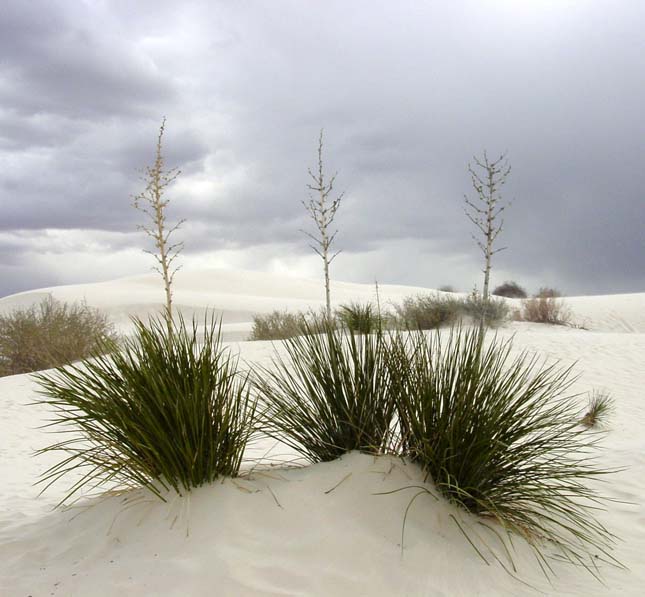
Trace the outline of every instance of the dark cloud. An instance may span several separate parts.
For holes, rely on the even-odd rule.
[[[450,282],[466,289],[479,279],[480,259],[462,210],[463,193],[471,193],[466,167],[473,154],[507,152],[513,170],[505,191],[512,202],[501,242],[510,248],[497,256],[498,276],[513,276],[523,283],[556,285],[569,292],[645,291],[644,223],[645,139],[642,110],[645,99],[645,5],[635,0],[613,5],[607,2],[511,1],[432,3],[329,2],[315,7],[295,1],[237,3],[197,2],[26,3],[11,0],[3,4],[0,26],[0,140],[0,232],[29,231],[27,246],[0,246],[0,263],[23,256],[22,277],[13,274],[0,284],[0,294],[43,282],[31,249],[48,230],[68,231],[76,239],[66,258],[83,249],[77,230],[106,231],[105,250],[121,251],[140,242],[129,197],[142,188],[136,171],[151,162],[160,119],[167,115],[166,162],[183,170],[173,193],[171,216],[189,218],[184,233],[187,260],[211,253],[215,264],[237,252],[233,263],[272,268],[286,246],[285,262],[311,267],[306,239],[298,230],[310,226],[299,202],[306,198],[307,168],[315,165],[317,132],[324,125],[326,165],[347,195],[338,216],[338,244],[345,250],[334,271],[346,279],[372,281],[381,262],[388,281],[433,285]],[[51,281],[63,275],[52,270]]]

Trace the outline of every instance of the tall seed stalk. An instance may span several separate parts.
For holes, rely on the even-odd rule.
[[[309,168],[308,172],[314,183],[306,186],[315,194],[312,198],[311,194],[308,201],[302,201],[304,207],[315,224],[318,231],[318,237],[302,230],[314,243],[309,246],[323,259],[326,309],[327,318],[331,320],[332,314],[331,307],[329,269],[331,263],[341,251],[331,254],[331,247],[338,230],[331,233],[330,228],[345,193],[341,193],[334,199],[330,200],[336,178],[336,173],[326,182],[323,164],[323,130],[321,129],[319,137],[318,150],[318,167],[315,173]]]
[[[505,154],[494,160],[490,161],[485,150],[482,159],[473,158],[477,171],[470,163],[467,168],[471,178],[471,183],[476,193],[476,200],[471,200],[465,195],[465,214],[481,233],[484,238],[478,238],[473,234],[472,236],[483,253],[485,261],[484,274],[484,283],[482,293],[483,308],[480,323],[480,337],[483,341],[485,321],[488,309],[490,276],[493,255],[508,247],[494,248],[494,243],[503,229],[504,219],[499,217],[509,204],[502,204],[500,189],[506,182],[511,170]]]
[[[183,242],[171,244],[170,239],[171,235],[184,223],[184,218],[169,228],[166,219],[165,211],[170,201],[164,195],[167,188],[174,182],[181,172],[176,168],[166,170],[162,150],[163,135],[165,131],[166,118],[164,117],[158,134],[155,160],[152,166],[146,167],[143,179],[146,183],[145,191],[134,197],[133,204],[135,208],[145,214],[149,220],[148,224],[139,225],[138,229],[142,230],[154,241],[155,251],[143,250],[155,258],[157,264],[153,269],[159,273],[163,279],[165,298],[164,317],[166,324],[169,341],[173,334],[173,301],[172,284],[176,273],[181,267],[173,267],[173,263],[184,246]]]

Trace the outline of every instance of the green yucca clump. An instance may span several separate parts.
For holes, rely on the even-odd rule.
[[[352,302],[352,303],[341,305],[337,311],[337,317],[350,332],[362,334],[370,334],[381,330],[382,326],[382,319],[379,313],[376,311],[371,303],[364,304]]]
[[[588,406],[587,410],[580,423],[588,428],[603,427],[607,425],[607,420],[614,410],[614,402],[610,395],[604,392],[594,390],[589,398]]]
[[[575,397],[567,393],[573,381],[570,368],[538,366],[537,357],[524,353],[514,359],[510,358],[511,342],[492,341],[482,347],[478,332],[458,329],[446,333],[399,335],[393,339],[390,362],[405,454],[420,465],[445,497],[474,514],[497,521],[504,529],[524,537],[535,550],[545,575],[552,572],[542,548],[549,542],[561,557],[584,566],[594,573],[598,559],[615,562],[609,553],[614,537],[593,515],[600,499],[595,491],[584,484],[609,472],[594,464],[592,455],[597,439],[585,433],[577,423]]]
[[[394,409],[386,363],[387,351],[382,334],[362,336],[328,327],[307,328],[307,335],[291,338],[283,343],[289,358],[283,358],[276,353],[272,367],[261,369],[254,381],[264,408],[263,431],[287,444],[302,454],[310,462],[330,461],[352,450],[378,453],[387,450],[390,442]]]
[[[221,346],[220,327],[212,320],[206,322],[202,342],[198,342],[198,327],[194,321],[190,330],[181,319],[169,336],[165,320],[155,319],[147,325],[135,319],[135,336],[126,339],[118,352],[36,376],[42,397],[40,401],[54,408],[54,417],[47,426],[65,435],[63,439],[43,449],[39,453],[60,452],[66,457],[43,474],[41,481],[48,486],[73,472],[81,479],[72,484],[64,501],[84,487],[99,487],[107,483],[147,487],[162,498],[161,490],[171,488],[180,493],[212,481],[220,476],[235,476],[239,470],[243,453],[251,434],[255,413],[255,403],[250,397],[246,379],[238,374],[238,361]]]

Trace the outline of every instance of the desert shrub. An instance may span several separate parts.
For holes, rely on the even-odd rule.
[[[508,298],[518,298],[522,299],[528,297],[526,290],[522,287],[515,281],[507,281],[502,284],[498,286],[492,291],[492,295],[505,297]]]
[[[81,303],[67,304],[49,296],[38,304],[27,308],[17,309],[8,314],[0,315],[0,376],[32,372],[51,368],[76,361],[96,354],[107,340],[116,341],[116,335],[106,316],[97,310]]]
[[[484,301],[474,292],[465,298],[440,296],[436,294],[423,295],[405,298],[402,305],[395,305],[398,327],[411,330],[429,330],[453,325],[464,319],[480,321],[483,314],[487,325],[493,326],[498,325],[504,321],[508,314],[508,307],[502,300],[494,300]]]
[[[337,310],[337,318],[343,326],[353,333],[366,334],[370,334],[382,329],[384,323],[382,317],[371,303],[364,304],[353,302],[348,304],[342,305]]]
[[[610,554],[613,536],[593,517],[599,498],[595,490],[586,487],[583,482],[605,475],[606,471],[594,464],[591,453],[597,440],[583,431],[575,417],[575,397],[568,393],[574,379],[569,368],[540,365],[536,357],[525,353],[510,359],[511,340],[503,343],[495,339],[481,349],[477,330],[457,330],[446,333],[398,335],[392,343],[390,362],[405,454],[423,468],[439,492],[452,502],[481,517],[480,522],[494,531],[501,540],[510,531],[524,538],[532,546],[545,573],[551,569],[543,547],[548,543],[563,557],[594,571],[599,551],[602,559],[613,561]],[[486,519],[498,522],[504,531],[496,531]],[[505,549],[510,559],[512,546]]]
[[[476,291],[472,291],[467,298],[459,300],[462,308],[464,315],[475,321],[480,321],[483,317],[486,325],[493,327],[500,325],[509,317],[509,308],[505,301],[489,298],[486,302]]]
[[[579,423],[589,428],[605,426],[608,418],[614,410],[614,400],[606,393],[595,390],[590,394],[587,410]]]
[[[447,297],[436,294],[429,294],[412,297],[406,297],[400,305],[395,305],[396,314],[399,326],[405,329],[419,330],[426,330],[451,325],[458,321],[461,315],[461,311],[458,300],[453,297]]]
[[[438,290],[442,292],[449,293],[454,293],[456,292],[455,288],[451,285],[444,285],[438,288]]]
[[[541,287],[534,296],[536,298],[558,298],[562,296],[562,293],[558,290],[554,288],[548,287]]]
[[[260,340],[280,340],[290,338],[301,334],[303,324],[305,319],[304,314],[299,312],[295,313],[277,310],[270,313],[254,315],[253,320],[253,327],[249,340],[255,341]]]
[[[571,319],[571,313],[564,301],[553,296],[538,296],[532,298],[523,300],[520,315],[521,320],[530,322],[560,325],[567,325]]]
[[[40,453],[61,452],[65,458],[43,474],[41,482],[47,486],[73,472],[77,476],[65,500],[84,487],[99,487],[111,482],[131,486],[145,486],[163,499],[161,490],[172,488],[179,493],[212,481],[220,476],[235,476],[238,472],[244,450],[251,433],[255,410],[245,378],[237,374],[238,361],[221,346],[220,329],[213,320],[204,323],[203,339],[196,323],[189,330],[183,320],[173,325],[173,331],[169,336],[165,319],[154,319],[147,325],[135,319],[135,335],[124,340],[120,351],[37,376],[42,402],[54,408],[55,416],[49,426],[64,435],[62,439],[41,450]]]
[[[324,329],[330,326],[335,327],[340,323],[335,319],[329,321],[325,311],[292,312],[276,310],[270,313],[253,315],[253,327],[249,337],[249,341],[278,341],[309,333],[313,330]]]
[[[284,344],[288,358],[283,358],[276,352],[272,366],[260,369],[254,380],[263,409],[263,431],[295,449],[311,462],[330,461],[351,450],[379,453],[387,449],[391,431],[393,407],[386,364],[386,345],[382,334],[359,336],[347,331],[329,328],[324,331],[309,329],[309,334],[288,339]]]

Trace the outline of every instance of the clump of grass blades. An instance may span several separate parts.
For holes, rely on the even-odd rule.
[[[598,561],[617,563],[609,553],[615,537],[593,516],[602,498],[584,483],[608,473],[593,463],[593,451],[597,438],[585,435],[572,414],[576,412],[575,397],[568,394],[572,382],[571,369],[540,365],[536,358],[524,353],[510,360],[511,342],[492,341],[481,347],[477,331],[457,329],[450,332],[447,339],[438,333],[429,336],[419,333],[393,338],[390,361],[405,453],[422,467],[441,493],[452,502],[484,518],[480,521],[494,531],[502,542],[515,570],[512,558],[500,532],[484,520],[490,518],[498,522],[504,531],[519,534],[531,545],[545,574],[553,573],[544,549],[547,543],[555,548],[555,556],[584,566],[595,575]]]
[[[613,399],[606,393],[595,390],[592,393],[589,400],[587,411],[579,423],[589,428],[602,427],[606,425],[607,419],[614,409],[614,404]]]
[[[387,451],[391,437],[394,408],[390,391],[390,380],[386,366],[387,350],[382,334],[361,336],[342,330],[318,327],[309,329],[307,335],[291,338],[283,343],[288,358],[281,357],[277,350],[271,367],[261,369],[254,379],[263,407],[263,431],[290,446],[311,462],[331,461],[352,450],[376,453]]]
[[[337,317],[346,328],[353,333],[366,334],[374,333],[382,329],[382,318],[371,303],[364,304],[354,302],[342,305],[337,309]]]
[[[164,319],[153,319],[147,325],[135,319],[135,335],[125,339],[119,351],[35,377],[40,385],[41,402],[54,408],[54,418],[45,426],[64,434],[65,438],[42,449],[39,453],[62,452],[65,458],[44,473],[40,481],[46,487],[71,473],[75,479],[63,502],[83,488],[95,489],[110,484],[147,487],[163,500],[162,491],[171,488],[180,494],[222,476],[235,476],[239,471],[245,447],[251,435],[255,414],[255,403],[250,397],[246,378],[238,374],[238,361],[221,346],[220,326],[213,319],[205,320],[203,338],[200,345],[198,327],[194,320],[189,330],[183,320],[174,325],[173,332],[169,337]]]

